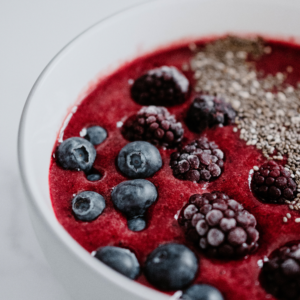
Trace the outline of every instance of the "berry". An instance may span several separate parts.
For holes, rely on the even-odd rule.
[[[146,223],[145,219],[144,219],[141,217],[136,217],[138,218],[129,219],[127,223],[128,227],[131,231],[133,231],[137,232],[142,230],[146,227]]]
[[[156,172],[162,167],[162,161],[161,156],[157,148],[151,144],[147,142],[141,141],[137,141],[128,144],[122,148],[119,154],[117,163],[119,168],[124,175],[133,178],[144,178],[152,176]]]
[[[181,73],[174,67],[162,66],[162,67],[153,69],[148,72],[137,79],[135,81],[131,89],[131,95],[134,101],[142,105],[147,105],[170,106],[175,105],[181,103],[185,101],[188,95],[189,87],[189,82],[185,76]]]
[[[134,180],[126,181],[121,183],[114,188],[111,194],[113,202],[116,208],[122,212],[126,217],[128,221],[128,225],[129,229],[135,231],[139,231],[144,229],[146,225],[144,218],[146,211],[157,199],[157,191],[155,186],[149,181],[142,179],[136,179]]]
[[[56,155],[58,164],[64,169],[69,170],[81,170],[87,173],[92,167],[96,157],[96,151],[92,144],[88,141],[82,138],[76,137],[72,137],[62,142],[58,147],[56,151]]]
[[[190,287],[184,291],[180,299],[185,300],[224,300],[224,299],[221,293],[215,288],[209,285],[205,284],[195,284]]]
[[[93,169],[89,171],[86,175],[87,180],[92,181],[97,181],[101,179],[102,177],[102,176],[99,171],[95,170],[97,169]]]
[[[89,141],[94,145],[98,145],[102,143],[107,137],[107,133],[105,129],[99,126],[94,126],[87,128],[85,137],[84,138]]]
[[[267,293],[271,294],[278,299],[283,300],[300,300],[300,244],[295,244],[291,246],[285,246],[279,249],[272,253],[269,259],[264,261],[260,276],[260,280],[262,285],[267,292]]]
[[[290,172],[285,169],[274,161],[268,161],[261,166],[259,170],[254,172],[252,183],[252,189],[255,195],[261,200],[265,202],[272,203],[285,203],[285,199],[290,201],[294,199],[296,195],[296,185],[295,181],[291,177]]]
[[[224,99],[208,95],[198,95],[193,101],[187,113],[186,122],[190,130],[199,133],[206,129],[220,124],[224,125],[228,125],[234,122],[236,114],[231,105],[231,104],[225,102]]]
[[[94,252],[94,257],[115,270],[131,279],[136,279],[140,272],[140,266],[138,261],[134,253],[127,249],[111,246],[108,246],[100,248]]]
[[[94,174],[89,174],[87,175],[87,179],[90,181],[97,181],[101,179],[101,175],[100,174],[92,173]]]
[[[224,163],[224,154],[218,147],[214,142],[209,142],[206,138],[202,137],[192,142],[178,151],[171,154],[171,158],[170,165],[173,170],[173,174],[176,178],[184,180],[188,180],[194,182],[205,181],[209,181],[215,179],[221,175]]]
[[[245,256],[253,252],[258,246],[257,242],[259,238],[259,233],[256,229],[256,218],[246,210],[245,210],[241,204],[234,200],[229,198],[225,193],[216,192],[201,194],[195,194],[190,197],[189,203],[184,206],[179,217],[179,224],[184,227],[188,238],[197,243],[201,250],[211,256],[222,258],[236,258]]]
[[[149,282],[159,289],[164,290],[179,290],[186,287],[193,281],[198,270],[198,262],[196,256],[190,249],[185,246],[180,244],[170,243],[158,247],[149,255],[146,261],[144,271],[145,275]]]
[[[72,209],[74,214],[77,219],[88,222],[91,221],[95,220],[103,211],[106,205],[103,196],[95,192],[89,191],[84,191],[75,196],[72,201]]]
[[[153,106],[144,107],[135,115],[127,119],[122,129],[122,133],[125,138],[131,141],[135,141],[140,140],[147,141],[155,145],[159,145],[170,148],[175,146],[181,141],[183,137],[184,131],[180,122],[176,122],[175,117],[169,113],[167,109],[163,107]]]

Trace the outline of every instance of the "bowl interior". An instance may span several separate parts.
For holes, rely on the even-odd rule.
[[[71,117],[78,104],[85,94],[92,89],[98,78],[115,70],[123,63],[159,47],[181,40],[228,33],[257,33],[268,36],[289,38],[294,37],[296,42],[300,34],[300,3],[286,3],[286,1],[266,0],[165,0],[150,2],[119,13],[97,24],[79,36],[68,45],[53,59],[40,76],[32,90],[26,104],[20,126],[19,150],[22,176],[30,196],[30,201],[48,223],[50,227],[60,239],[61,243],[65,243],[73,251],[79,251],[80,246],[68,238],[63,228],[59,226],[52,209],[49,193],[48,174],[51,154],[58,135],[63,139],[63,128]],[[148,288],[142,286],[136,290],[137,283],[129,282],[127,289],[135,289],[142,299],[149,299],[153,296]],[[101,264],[95,264],[96,271],[102,273],[103,269]],[[88,261],[90,257],[80,252],[80,259]],[[163,294],[155,293],[157,299],[166,299]]]

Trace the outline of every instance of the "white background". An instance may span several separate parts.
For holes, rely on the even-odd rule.
[[[0,0],[0,136],[1,140],[0,165],[0,300],[71,300],[57,280],[53,277],[51,270],[42,254],[36,239],[27,213],[24,193],[20,179],[17,158],[17,132],[22,109],[31,88],[40,73],[53,56],[67,43],[82,31],[104,17],[136,3],[146,2],[144,0]],[[101,295],[98,300],[102,300]]]

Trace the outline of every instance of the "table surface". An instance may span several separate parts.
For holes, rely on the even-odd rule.
[[[144,0],[23,0],[2,0],[0,4],[0,63],[0,136],[2,141],[0,161],[0,191],[2,207],[0,211],[0,235],[1,239],[0,252],[0,300],[71,300],[61,285],[54,276],[40,249],[31,225],[26,208],[25,197],[20,178],[17,159],[17,136],[19,121],[24,104],[31,88],[40,73],[53,56],[67,43],[81,32],[104,17],[133,4],[145,2]]]

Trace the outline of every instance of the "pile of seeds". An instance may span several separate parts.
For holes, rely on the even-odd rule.
[[[298,196],[292,201],[286,201],[291,209],[300,210],[300,93],[300,84],[296,88],[285,83],[286,74],[278,73],[274,76],[270,75],[263,77],[261,73],[257,72],[253,63],[246,60],[250,56],[255,59],[268,54],[273,50],[269,47],[265,47],[262,38],[246,39],[230,36],[207,45],[199,51],[195,45],[191,45],[191,49],[195,51],[195,55],[191,62],[191,68],[194,72],[196,82],[195,91],[223,97],[230,103],[237,112],[236,122],[237,126],[234,130],[240,129],[240,138],[246,141],[248,145],[255,145],[257,149],[261,149],[263,154],[267,159],[282,160],[286,157],[287,161],[285,168],[290,171],[297,185]],[[292,67],[287,67],[288,72],[292,72]]]

